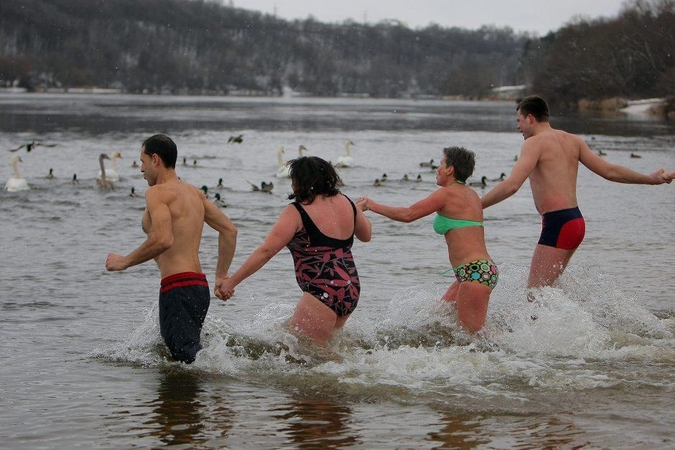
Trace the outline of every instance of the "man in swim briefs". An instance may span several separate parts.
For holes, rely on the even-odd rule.
[[[141,225],[147,236],[145,242],[126,256],[110,253],[106,261],[106,270],[121,271],[154,258],[162,276],[159,299],[159,318],[161,334],[174,359],[187,363],[192,363],[201,347],[200,334],[210,301],[210,293],[206,278],[202,271],[198,255],[204,222],[219,233],[218,260],[216,268],[216,280],[226,279],[235,250],[237,230],[230,220],[212,202],[208,201],[201,190],[179,179],[175,171],[177,156],[176,144],[167,135],[159,134],[149,138],[142,144],[140,156],[142,173],[150,186],[146,192],[146,206]]]
[[[579,163],[608,180],[621,183],[658,185],[671,182],[675,176],[675,172],[666,173],[663,168],[647,176],[621,166],[609,163],[594,153],[580,137],[551,127],[549,121],[549,109],[547,103],[539,96],[529,96],[519,102],[516,109],[518,128],[525,140],[521,152],[508,177],[482,197],[483,209],[498,203],[517,192],[528,177],[536,208],[542,216],[542,232],[532,258],[528,283],[528,287],[551,286],[563,272],[575,251],[582,242],[585,232],[585,223],[577,204],[576,190]]]

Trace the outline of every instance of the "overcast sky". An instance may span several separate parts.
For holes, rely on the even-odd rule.
[[[341,22],[350,18],[357,22],[373,24],[385,19],[397,19],[410,28],[420,28],[432,23],[445,27],[459,27],[469,29],[479,28],[483,25],[509,26],[516,31],[536,32],[541,36],[551,31],[559,29],[575,17],[582,17],[588,19],[616,17],[622,8],[625,0],[330,0],[222,0],[224,4],[232,4],[237,7],[276,15],[286,20],[304,19],[311,15],[320,22]]]

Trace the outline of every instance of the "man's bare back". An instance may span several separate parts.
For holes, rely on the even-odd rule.
[[[576,185],[579,163],[579,156],[582,150],[583,141],[575,136],[560,130],[549,129],[533,136],[525,141],[522,151],[523,157],[528,158],[530,152],[534,153],[537,159],[534,167],[529,176],[531,189],[536,208],[541,215],[548,212],[577,206]]]
[[[198,256],[204,221],[204,195],[199,189],[180,180],[172,180],[149,188],[148,192],[153,191],[151,195],[157,195],[161,204],[161,208],[168,208],[170,214],[173,243],[170,248],[154,258],[158,265],[162,278],[177,273],[192,271],[193,272],[201,272],[201,266]],[[144,230],[152,229],[152,219],[147,207],[143,218]]]

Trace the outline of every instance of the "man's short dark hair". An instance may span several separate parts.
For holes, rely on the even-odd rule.
[[[538,96],[533,95],[524,98],[517,104],[516,111],[521,113],[521,115],[526,116],[530,114],[539,122],[548,122],[550,114],[548,105],[544,99]]]
[[[177,147],[173,140],[164,134],[156,134],[145,140],[142,145],[144,152],[149,155],[157,154],[167,168],[175,168],[177,157]]]

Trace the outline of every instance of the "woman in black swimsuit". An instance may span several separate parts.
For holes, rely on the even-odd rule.
[[[233,295],[236,286],[263,266],[284,247],[288,247],[293,257],[297,283],[303,292],[290,323],[291,329],[322,344],[328,340],[334,330],[342,327],[357,306],[360,290],[360,283],[351,249],[355,236],[364,243],[371,239],[371,224],[360,209],[355,207],[352,201],[341,193],[337,187],[340,180],[333,166],[323,159],[316,157],[302,157],[289,162],[293,192],[289,197],[293,202],[284,209],[264,242],[251,254],[240,268],[226,281],[216,285],[216,295],[225,301]]]

